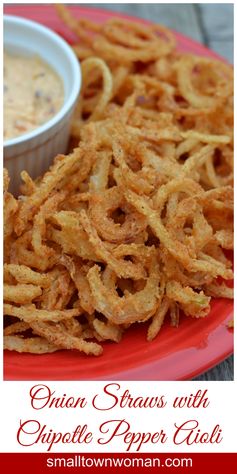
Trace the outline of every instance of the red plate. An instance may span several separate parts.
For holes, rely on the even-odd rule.
[[[104,344],[104,354],[99,357],[89,357],[74,351],[63,351],[46,355],[19,354],[15,352],[6,351],[4,357],[4,380],[144,380],[187,380],[209,369],[230,355],[233,351],[233,332],[227,326],[228,321],[233,317],[233,302],[223,299],[217,299],[212,302],[210,314],[203,319],[182,318],[178,329],[170,327],[168,321],[164,326],[155,341],[148,343],[146,339],[146,329],[143,325],[135,325],[128,330],[119,344],[109,342]],[[9,5],[5,6],[4,12],[25,17],[39,22],[55,30],[71,43],[75,39],[58,18],[52,5],[22,5]],[[125,18],[125,15],[73,5],[72,8],[75,16],[83,16],[98,22],[102,22],[114,15]],[[180,50],[189,52],[209,57],[218,57],[216,54],[190,39],[175,33]]]

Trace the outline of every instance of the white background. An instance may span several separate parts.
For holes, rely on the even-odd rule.
[[[154,432],[159,431],[163,428],[170,440],[165,444],[145,444],[140,452],[234,452],[236,448],[236,436],[235,431],[237,391],[235,382],[148,382],[120,382],[121,387],[119,391],[113,390],[119,397],[128,388],[132,398],[164,395],[168,403],[166,407],[161,409],[118,408],[117,406],[108,411],[98,411],[92,407],[91,402],[94,395],[98,394],[105,407],[111,406],[113,398],[103,393],[103,386],[110,382],[45,382],[57,398],[64,395],[76,397],[85,397],[89,404],[84,408],[44,408],[37,411],[31,407],[30,389],[36,384],[44,382],[3,382],[1,389],[1,433],[2,437],[0,448],[2,452],[45,452],[48,446],[42,444],[25,447],[19,445],[16,438],[21,420],[38,420],[42,425],[47,424],[47,432],[51,429],[55,432],[72,432],[79,425],[87,424],[94,435],[94,441],[88,445],[68,444],[57,444],[53,447],[52,452],[125,452],[127,447],[123,441],[123,436],[118,436],[110,443],[100,447],[96,440],[102,436],[99,430],[100,424],[108,420],[125,419],[130,423],[132,432]],[[191,419],[196,419],[200,424],[201,432],[207,431],[211,433],[216,424],[219,424],[222,430],[223,440],[220,444],[199,444],[175,446],[172,441],[174,431],[174,423],[179,424]],[[208,408],[172,408],[172,401],[177,396],[188,396],[208,387],[208,392],[210,404]],[[22,441],[26,444],[34,441],[35,437],[31,436],[21,437]],[[135,446],[131,451],[137,451]]]
[[[94,434],[94,441],[88,445],[57,444],[51,452],[125,452],[126,448],[122,437],[118,437],[108,445],[99,446],[96,439],[102,435],[98,432],[99,425],[108,419],[120,419],[124,418],[130,423],[132,432],[155,432],[163,428],[170,440],[165,444],[145,444],[140,451],[147,452],[236,452],[236,416],[237,386],[235,382],[121,382],[121,395],[124,389],[128,389],[133,397],[142,396],[156,396],[165,395],[169,405],[162,409],[123,409],[115,408],[109,411],[97,411],[91,408],[91,399],[97,393],[102,393],[104,385],[110,382],[44,382],[55,392],[55,396],[61,396],[65,393],[69,396],[83,396],[87,398],[88,404],[86,408],[56,409],[45,408],[37,411],[32,409],[30,404],[29,389],[38,382],[8,382],[0,381],[0,418],[1,422],[0,435],[0,452],[44,452],[48,449],[46,445],[34,445],[29,448],[20,446],[17,442],[16,435],[19,428],[20,420],[35,419],[54,431],[72,432],[79,425],[87,424],[89,428]],[[175,447],[172,442],[172,435],[174,431],[174,423],[181,423],[189,419],[197,419],[200,424],[199,428],[203,431],[211,431],[217,423],[221,426],[223,433],[223,441],[219,444],[193,445],[188,448],[186,444]],[[177,396],[187,396],[200,390],[208,389],[210,405],[207,409],[174,409],[171,405],[172,400]],[[211,3],[223,3],[221,2],[207,2]]]

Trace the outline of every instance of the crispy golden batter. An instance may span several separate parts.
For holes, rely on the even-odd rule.
[[[75,349],[88,354],[101,355],[103,340],[119,342],[124,331],[132,324],[149,320],[147,340],[154,340],[168,314],[172,326],[178,326],[181,312],[195,318],[204,317],[209,313],[211,297],[232,297],[232,289],[224,282],[233,279],[232,264],[227,254],[233,247],[233,88],[231,67],[219,61],[177,52],[173,34],[161,26],[150,26],[114,18],[99,26],[83,18],[76,20],[65,6],[57,4],[58,13],[79,38],[74,49],[82,63],[83,86],[72,125],[72,141],[75,147],[68,156],[58,155],[45,175],[33,182],[26,172],[22,172],[21,196],[17,199],[8,192],[9,177],[6,170],[4,176],[5,263],[4,267],[5,297],[5,348],[22,352],[43,353],[63,349]]]

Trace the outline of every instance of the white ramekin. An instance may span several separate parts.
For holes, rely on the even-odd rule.
[[[32,131],[21,136],[8,140],[4,142],[4,166],[8,169],[11,180],[10,189],[13,193],[18,194],[21,181],[20,174],[22,170],[26,170],[33,179],[39,176],[50,166],[54,157],[59,153],[65,153],[67,148],[70,130],[70,122],[80,90],[81,82],[81,74],[79,62],[71,47],[59,36],[49,29],[35,22],[9,15],[4,15],[4,47],[10,52],[28,55],[38,55],[47,63],[51,66],[62,79],[64,87],[64,104],[58,113],[46,123]]]

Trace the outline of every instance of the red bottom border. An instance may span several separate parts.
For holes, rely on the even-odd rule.
[[[237,453],[161,453],[66,453],[0,453],[0,464],[2,473],[33,474],[40,474],[81,472],[91,474],[99,472],[102,473],[123,474],[129,470],[134,473],[143,473],[158,472],[162,473],[169,472],[170,474],[179,472],[195,474],[215,473],[224,472],[232,473],[237,472]]]

